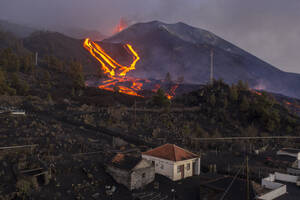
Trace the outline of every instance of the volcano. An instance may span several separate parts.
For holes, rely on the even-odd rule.
[[[221,79],[230,84],[235,83],[239,80],[247,81],[250,87],[257,89],[278,93],[293,97],[300,98],[300,91],[297,86],[300,85],[300,75],[286,72],[280,70],[225,40],[208,31],[193,27],[183,23],[169,24],[157,21],[135,24],[107,39],[103,40],[104,43],[116,43],[124,44],[129,43],[134,46],[135,50],[139,53],[140,59],[136,66],[136,70],[128,72],[128,76],[150,79],[148,78],[163,79],[169,72],[174,80],[183,76],[186,83],[200,84],[204,84],[209,81],[210,73],[210,52],[214,51],[214,79]]]

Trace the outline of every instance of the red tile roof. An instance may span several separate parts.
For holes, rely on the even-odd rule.
[[[150,150],[142,153],[143,155],[147,155],[164,159],[174,161],[179,161],[191,159],[199,157],[199,156],[186,150],[179,147],[173,144],[166,144]]]

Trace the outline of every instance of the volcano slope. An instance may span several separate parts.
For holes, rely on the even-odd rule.
[[[173,77],[184,76],[185,82],[196,83],[205,83],[209,80],[210,64],[210,54],[212,49],[214,53],[214,75],[215,79],[223,79],[227,84],[235,83],[239,80],[247,81],[252,88],[263,89],[272,92],[280,93],[292,97],[300,98],[300,91],[297,87],[300,83],[300,75],[282,71],[263,61],[251,54],[226,41],[210,32],[181,23],[171,24],[167,24],[157,21],[153,21],[146,23],[138,23],[107,39],[103,42],[118,43],[129,43],[133,45],[138,52],[141,58],[140,62],[137,63],[136,70],[129,73],[131,75],[148,78],[163,78],[169,71]]]

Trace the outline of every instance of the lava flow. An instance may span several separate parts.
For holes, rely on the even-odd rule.
[[[124,48],[131,54],[133,58],[133,62],[129,66],[125,66],[120,64],[112,58],[96,43],[87,38],[84,42],[83,46],[89,51],[91,55],[101,63],[102,71],[106,74],[109,79],[102,82],[102,85],[98,86],[101,89],[112,91],[118,90],[119,92],[131,95],[140,96],[137,92],[141,89],[143,85],[140,81],[141,79],[134,78],[130,77],[126,77],[126,73],[130,71],[135,69],[136,64],[140,58],[138,54],[134,50],[130,44],[124,45]],[[132,85],[127,87],[125,86],[119,86],[118,83],[126,83],[128,82]]]
[[[123,46],[127,51],[133,58],[132,63],[128,66],[122,65],[120,64],[105,52],[103,48],[98,44],[94,42],[87,38],[85,40],[83,45],[85,49],[89,51],[92,56],[101,64],[101,68],[104,73],[107,77],[107,79],[103,81],[98,87],[98,88],[110,91],[116,91],[130,95],[144,97],[138,93],[141,91],[144,83],[149,83],[150,81],[146,79],[142,79],[131,77],[126,76],[127,72],[135,69],[136,64],[140,59],[138,54],[129,43]],[[168,99],[172,99],[175,95],[175,91],[180,84],[178,84],[171,86],[170,91],[165,94]],[[154,88],[152,91],[155,92],[161,87],[158,83],[155,90]]]
[[[119,24],[114,28],[113,33],[114,34],[118,33],[119,32],[120,32],[126,28],[127,28],[128,24],[127,20],[123,18],[121,18]]]

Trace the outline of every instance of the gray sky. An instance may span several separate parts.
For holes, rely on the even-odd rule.
[[[296,72],[300,74],[300,0],[0,0],[0,19],[4,19],[33,26],[37,25],[46,29],[58,26],[72,26],[98,30],[105,34],[109,35],[122,16],[136,22],[142,21],[159,20],[169,23],[181,21],[200,28],[206,29],[231,42],[279,68],[285,71]]]

